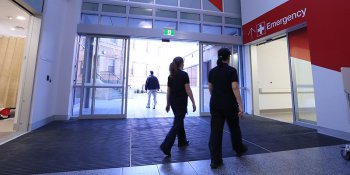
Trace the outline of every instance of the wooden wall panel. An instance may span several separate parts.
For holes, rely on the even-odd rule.
[[[8,37],[0,37],[0,107],[15,107],[18,89],[21,68],[23,59],[24,51],[24,38]]]

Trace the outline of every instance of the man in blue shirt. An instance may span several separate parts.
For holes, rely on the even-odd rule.
[[[153,104],[153,108],[154,110],[157,102],[156,95],[157,97],[157,92],[160,88],[158,79],[152,74],[155,72],[151,71],[150,72],[150,76],[148,77],[146,81],[145,88],[146,92],[148,89],[148,101],[146,107],[146,108],[150,108],[150,99],[152,94],[153,96],[153,100],[154,100]]]

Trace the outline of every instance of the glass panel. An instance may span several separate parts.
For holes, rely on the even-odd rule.
[[[224,2],[223,0],[223,5],[224,9],[223,9],[225,13],[229,13],[237,15],[237,14],[240,15],[241,13],[241,1],[233,0],[225,0]]]
[[[202,70],[201,74],[202,80],[202,84],[201,93],[202,97],[201,110],[202,113],[209,113],[210,111],[210,105],[209,107],[210,99],[210,95],[208,87],[208,76],[209,72],[212,68],[216,67],[217,56],[217,52],[220,48],[225,47],[230,49],[233,54],[235,53],[233,52],[232,51],[232,46],[218,45],[212,45],[202,44],[203,48],[202,63]]]
[[[178,6],[178,0],[155,0],[155,3],[161,5]]]
[[[98,17],[99,19],[98,15],[84,14],[82,14],[82,17],[81,22],[84,24],[98,24]]]
[[[156,17],[160,17],[171,18],[177,19],[177,12],[175,11],[159,10],[156,10]]]
[[[127,25],[127,19],[125,17],[121,17],[107,16],[102,16],[101,19],[100,24],[104,25],[117,26],[126,27]]]
[[[82,114],[80,115],[113,114],[115,115],[122,114],[123,104],[125,102],[123,93],[125,88],[124,77],[126,45],[126,39],[107,38],[86,36],[81,36],[79,44],[79,56],[77,59],[77,66],[76,77],[79,77],[78,86],[73,89],[73,100],[72,111],[73,115],[79,115],[80,110],[81,108]],[[80,105],[80,99],[82,96],[82,107]]]
[[[92,115],[92,90],[94,89],[90,88],[84,88],[83,100],[82,111],[82,115]]]
[[[306,27],[298,30],[288,33],[288,43],[291,63],[292,73],[293,101],[293,107],[295,114],[296,120],[313,124],[316,124],[317,118],[316,119],[315,100],[314,87],[312,69],[311,59],[310,55],[308,33]]]
[[[180,23],[179,26],[179,31],[192,32],[200,32],[200,25],[198,24],[184,23]]]
[[[216,7],[211,2],[207,0],[203,0],[205,1],[202,1],[203,5],[203,9],[206,10],[220,12],[220,10]]]
[[[115,114],[122,114],[122,109],[123,89],[122,87],[120,88],[96,88],[95,93],[95,99],[94,110],[94,114],[108,114],[106,115]]]
[[[228,35],[239,36],[241,35],[240,30],[239,28],[229,27],[224,27],[223,32],[224,35]]]
[[[201,0],[180,0],[180,6],[182,7],[193,8],[197,9],[201,9]]]
[[[200,16],[199,14],[191,13],[181,12],[180,15],[180,19],[190,20],[199,21],[200,21]]]
[[[98,48],[98,53],[96,58],[95,85],[98,86],[118,85],[122,86],[123,77],[124,55],[124,41],[120,39],[106,38],[101,38],[99,39]]]
[[[177,22],[165,21],[155,21],[155,25],[154,28],[161,29],[165,28],[169,28],[176,29],[177,27]]]
[[[299,121],[312,122],[316,122],[315,98],[314,93],[314,89],[312,71],[312,67],[310,61],[306,61],[301,59],[295,58],[292,57],[293,66],[294,72],[294,93],[296,97],[295,100],[295,110],[298,122]]]
[[[119,13],[126,14],[126,7],[124,6],[115,5],[103,4],[102,8],[102,12],[106,12]]]
[[[220,16],[215,16],[207,15],[203,15],[203,21],[205,22],[218,23],[222,23],[222,17]]]
[[[131,6],[130,11],[129,13],[135,15],[150,16],[152,16],[153,9],[145,8],[132,7]]]
[[[203,25],[203,31],[202,31],[203,33],[214,34],[221,35],[221,26],[215,26],[207,25]]]
[[[92,111],[92,90],[91,86],[93,85],[93,77],[94,63],[93,61],[95,57],[96,47],[96,41],[97,41],[95,37],[86,37],[85,42],[85,54],[83,62],[83,67],[82,71],[83,71],[84,90],[83,94],[83,98],[82,115],[90,115],[92,114],[91,109]]]
[[[94,65],[93,60],[95,56],[96,48],[96,38],[92,37],[87,37],[86,40],[85,44],[86,52],[84,59],[83,65],[84,83],[85,86],[92,86],[93,84],[93,75]]]
[[[94,11],[98,11],[98,5],[100,4],[96,3],[92,3],[84,2],[82,5],[82,10]]]
[[[129,0],[132,2],[137,2],[148,3],[153,4],[154,2],[154,0]]]
[[[225,24],[238,25],[240,25],[241,27],[242,23],[241,19],[237,18],[233,18],[225,17]]]
[[[82,85],[84,67],[84,63],[86,48],[85,46],[86,42],[86,38],[85,36],[81,36],[79,40],[78,49],[78,56],[76,64],[76,68],[75,85]]]
[[[129,22],[128,26],[130,27],[143,28],[152,28],[152,20],[142,19],[129,18]]]
[[[80,108],[80,104],[82,103],[80,103],[82,92],[82,87],[75,87],[77,88],[73,88],[73,106],[72,115],[75,116],[79,116]]]

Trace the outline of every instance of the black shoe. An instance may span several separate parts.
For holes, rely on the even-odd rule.
[[[237,158],[238,157],[241,157],[242,155],[248,151],[248,150],[247,146],[243,145],[242,150],[236,153]]]
[[[211,161],[210,167],[213,169],[216,169],[222,165],[223,165],[223,161],[222,160],[217,162],[215,161]]]
[[[178,143],[178,147],[188,146],[189,145],[189,141],[187,140],[184,142]]]
[[[170,150],[166,150],[161,144],[160,148],[164,154],[168,156],[169,158],[171,155]]]

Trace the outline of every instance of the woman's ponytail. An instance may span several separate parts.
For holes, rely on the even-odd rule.
[[[177,68],[175,63],[173,62],[171,63],[170,63],[169,67],[170,75],[171,77],[175,77],[176,73],[178,70],[178,68]]]
[[[176,57],[174,58],[172,63],[170,63],[169,67],[170,77],[173,77],[173,79],[176,75],[180,67],[184,62],[183,58],[181,57]]]
[[[223,65],[223,61],[225,61],[229,60],[231,53],[231,51],[227,48],[222,48],[218,50],[218,55],[217,66],[221,67]]]

